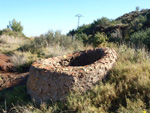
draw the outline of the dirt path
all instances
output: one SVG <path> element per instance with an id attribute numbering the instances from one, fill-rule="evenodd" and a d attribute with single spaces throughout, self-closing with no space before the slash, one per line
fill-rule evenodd
<path id="1" fill-rule="evenodd" d="M 26 83 L 26 82 L 29 72 L 22 73 L 14 72 L 12 71 L 13 65 L 11 62 L 9 57 L 3 54 L 0 54 L 0 90 L 4 89 L 5 88 L 10 88 L 14 86 L 18 85 L 22 83 Z"/>

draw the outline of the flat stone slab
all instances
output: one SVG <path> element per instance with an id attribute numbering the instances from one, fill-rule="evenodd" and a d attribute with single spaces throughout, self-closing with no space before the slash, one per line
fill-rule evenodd
<path id="1" fill-rule="evenodd" d="M 27 91 L 33 99 L 37 102 L 43 102 L 51 100 L 54 101 L 61 101 L 65 100 L 70 91 L 79 90 L 77 91 L 83 92 L 89 89 L 95 84 L 106 77 L 107 72 L 111 69 L 113 65 L 116 61 L 117 60 L 117 56 L 116 52 L 112 49 L 108 48 L 99 48 L 95 49 L 89 50 L 79 52 L 72 54 L 45 59 L 42 59 L 35 62 L 31 65 L 29 75 L 27 82 Z"/>

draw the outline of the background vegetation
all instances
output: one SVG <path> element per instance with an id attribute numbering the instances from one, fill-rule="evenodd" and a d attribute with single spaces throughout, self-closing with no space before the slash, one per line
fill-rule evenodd
<path id="1" fill-rule="evenodd" d="M 148 30 L 149 32 L 148 28 L 150 28 L 150 11 L 149 9 L 145 9 L 140 11 L 139 10 L 133 11 L 122 16 L 114 20 L 103 17 L 99 19 L 88 25 L 84 25 L 76 29 L 71 30 L 68 34 L 69 35 L 77 37 L 79 40 L 83 41 L 84 44 L 88 44 L 87 43 L 95 45 L 93 40 L 92 40 L 97 32 L 102 33 L 108 37 L 108 40 L 105 41 L 114 42 L 125 42 L 130 43 L 131 39 L 133 41 L 131 42 L 137 46 L 138 44 L 147 46 L 149 48 L 150 46 L 146 40 L 148 40 Z M 142 41 L 138 42 L 136 42 L 140 40 L 136 38 L 140 37 L 141 36 L 140 35 L 140 34 L 142 35 L 143 33 Z M 138 37 L 136 37 L 138 34 L 139 36 Z M 78 37 L 79 35 L 80 37 L 79 39 Z M 146 38 L 145 35 L 146 35 L 147 35 Z M 82 35 L 82 39 L 81 37 Z M 143 38 L 144 37 L 144 40 Z"/>

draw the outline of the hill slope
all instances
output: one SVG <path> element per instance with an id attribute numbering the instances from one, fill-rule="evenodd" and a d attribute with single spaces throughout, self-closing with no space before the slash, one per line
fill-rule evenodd
<path id="1" fill-rule="evenodd" d="M 105 17 L 103 17 L 100 19 L 98 19 L 92 23 L 88 25 L 84 25 L 75 30 L 74 29 L 69 32 L 68 35 L 72 35 L 72 36 L 84 33 L 85 34 L 88 36 L 93 36 L 98 32 L 102 33 L 103 31 L 107 36 L 108 38 L 112 40 L 112 39 L 115 40 L 119 38 L 120 39 L 129 39 L 133 33 L 143 30 L 147 30 L 145 29 L 150 28 L 150 9 L 144 9 L 146 10 L 137 11 L 133 11 L 129 13 L 127 13 L 122 16 L 117 18 L 118 19 L 112 20 Z"/>

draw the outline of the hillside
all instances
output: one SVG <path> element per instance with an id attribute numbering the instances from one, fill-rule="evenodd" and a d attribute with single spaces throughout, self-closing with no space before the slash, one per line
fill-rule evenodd
<path id="1" fill-rule="evenodd" d="M 150 29 L 150 9 L 143 9 L 145 10 L 137 11 L 133 11 L 129 13 L 124 14 L 123 16 L 119 17 L 114 20 L 109 19 L 105 17 L 103 17 L 100 19 L 98 19 L 92 23 L 88 25 L 85 25 L 81 26 L 75 30 L 74 29 L 69 32 L 68 35 L 71 35 L 76 37 L 77 38 L 81 39 L 81 38 L 79 38 L 81 34 L 85 34 L 87 37 L 86 39 L 82 38 L 82 40 L 84 40 L 84 42 L 88 42 L 92 43 L 94 41 L 91 41 L 96 33 L 99 32 L 99 33 L 103 33 L 108 37 L 109 41 L 127 40 L 130 40 L 133 34 L 140 31 L 144 30 L 146 31 L 149 27 Z"/>

